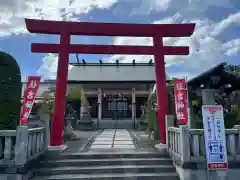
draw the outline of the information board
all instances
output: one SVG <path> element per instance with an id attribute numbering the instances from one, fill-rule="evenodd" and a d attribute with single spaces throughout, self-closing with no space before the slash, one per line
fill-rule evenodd
<path id="1" fill-rule="evenodd" d="M 217 169 L 226 169 L 228 168 L 228 164 L 226 147 L 225 128 L 224 124 L 223 107 L 218 105 L 204 105 L 203 107 L 202 105 L 202 110 L 204 129 L 205 143 L 206 153 L 207 163 L 208 169 L 212 170 Z"/>

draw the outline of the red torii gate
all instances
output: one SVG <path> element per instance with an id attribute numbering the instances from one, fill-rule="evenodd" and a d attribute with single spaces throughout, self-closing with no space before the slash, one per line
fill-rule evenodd
<path id="1" fill-rule="evenodd" d="M 167 46 L 163 46 L 163 37 L 186 37 L 191 36 L 195 28 L 195 24 L 131 24 L 109 23 L 76 22 L 49 21 L 43 20 L 25 19 L 26 25 L 29 32 L 33 33 L 52 34 L 56 34 L 60 35 L 60 44 L 32 43 L 32 52 L 45 53 L 59 53 L 59 58 L 56 85 L 56 92 L 52 123 L 52 130 L 50 142 L 51 146 L 58 146 L 62 145 L 62 135 L 64 122 L 65 98 L 67 88 L 68 66 L 69 53 L 103 54 L 127 54 L 150 55 L 154 55 L 155 63 L 156 83 L 157 101 L 158 109 L 157 109 L 160 128 L 161 143 L 166 145 L 166 140 L 165 117 L 168 113 L 168 101 L 166 85 L 166 80 L 164 55 L 189 55 L 189 46 L 183 46 L 175 47 Z M 70 44 L 70 35 L 117 36 L 150 37 L 153 37 L 154 46 L 134 46 L 112 45 L 100 45 Z"/>

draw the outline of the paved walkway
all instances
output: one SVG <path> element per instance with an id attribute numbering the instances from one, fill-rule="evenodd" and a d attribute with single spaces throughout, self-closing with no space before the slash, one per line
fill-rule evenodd
<path id="1" fill-rule="evenodd" d="M 71 140 L 70 140 L 64 143 L 69 147 L 63 152 L 66 153 L 74 153 L 83 151 L 88 145 L 94 137 L 95 137 L 101 132 L 99 131 L 75 131 L 76 137 L 75 139 Z"/>
<path id="2" fill-rule="evenodd" d="M 90 151 L 108 151 L 129 150 L 134 150 L 135 148 L 135 146 L 133 140 L 130 135 L 128 131 L 123 129 L 118 129 L 116 130 L 112 129 L 110 130 L 104 130 L 101 134 L 96 137 L 90 148 Z"/>
<path id="3" fill-rule="evenodd" d="M 108 129 L 108 130 L 101 131 L 103 130 L 93 131 L 75 131 L 77 138 L 73 140 L 65 142 L 65 144 L 69 147 L 63 152 L 66 153 L 82 153 L 80 152 L 88 153 L 92 153 L 121 152 L 128 153 L 139 152 L 155 152 L 156 150 L 154 147 L 155 144 L 158 144 L 158 141 L 156 141 L 149 139 L 147 134 L 143 131 L 130 130 L 122 129 Z"/>

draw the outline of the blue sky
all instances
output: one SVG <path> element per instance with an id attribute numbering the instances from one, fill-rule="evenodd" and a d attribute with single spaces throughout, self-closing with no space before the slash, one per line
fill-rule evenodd
<path id="1" fill-rule="evenodd" d="M 172 76 L 182 77 L 187 76 L 192 77 L 219 63 L 224 61 L 235 64 L 240 64 L 240 0 L 141 0 L 68 0 L 29 0 L 14 0 L 12 1 L 0 2 L 0 49 L 11 54 L 18 62 L 23 76 L 40 74 L 46 78 L 54 78 L 56 73 L 57 61 L 57 54 L 43 54 L 31 53 L 31 43 L 35 42 L 58 43 L 60 37 L 52 35 L 29 34 L 26 29 L 23 18 L 30 18 L 52 20 L 86 21 L 97 22 L 145 23 L 196 23 L 197 25 L 193 36 L 188 38 L 166 38 L 164 43 L 168 45 L 190 45 L 190 55 L 185 57 L 173 56 L 165 58 L 167 65 L 166 70 Z M 81 37 L 72 36 L 71 43 L 99 44 L 152 45 L 151 39 L 147 38 L 105 37 Z M 97 61 L 102 58 L 105 61 L 111 61 L 119 59 L 123 62 L 130 62 L 133 58 L 140 62 L 145 62 L 153 57 L 145 56 L 101 55 L 79 55 L 79 58 L 83 58 L 90 62 Z M 77 61 L 74 54 L 70 59 L 71 62 Z"/>

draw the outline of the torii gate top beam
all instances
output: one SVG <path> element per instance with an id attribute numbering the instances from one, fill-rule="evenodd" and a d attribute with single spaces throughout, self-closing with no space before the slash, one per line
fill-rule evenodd
<path id="1" fill-rule="evenodd" d="M 52 34 L 56 34 L 67 33 L 71 35 L 108 36 L 123 36 L 146 37 L 152 37 L 158 34 L 162 37 L 186 37 L 191 36 L 195 27 L 195 24 L 184 24 L 184 29 L 182 24 L 131 24 L 113 23 L 109 23 L 75 22 L 53 21 L 25 19 L 27 28 L 29 32 L 34 33 Z"/>

